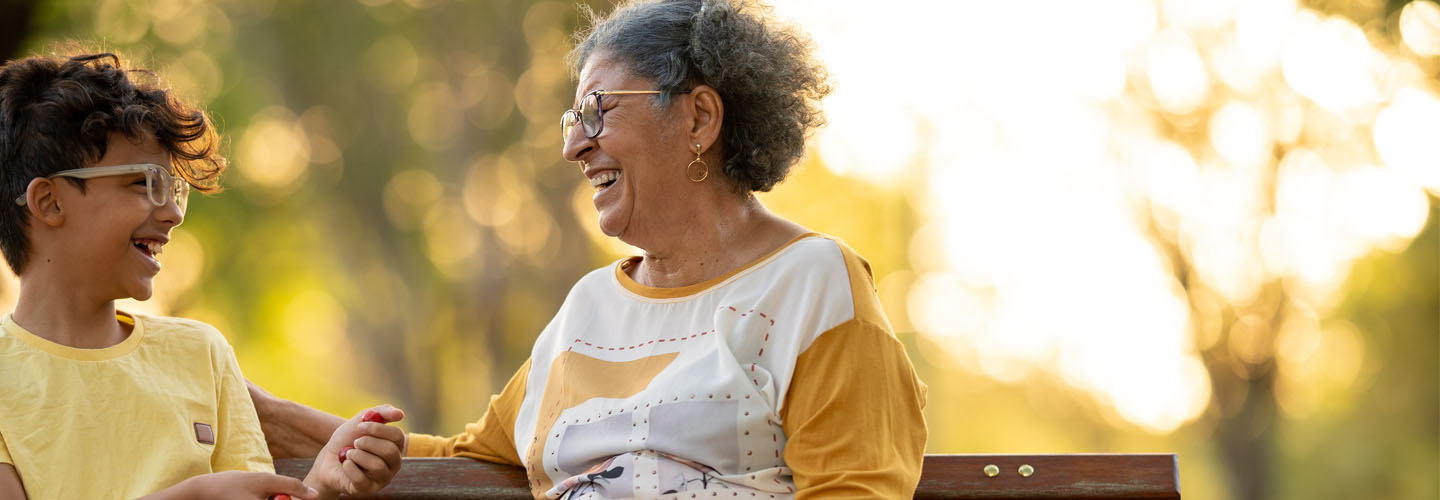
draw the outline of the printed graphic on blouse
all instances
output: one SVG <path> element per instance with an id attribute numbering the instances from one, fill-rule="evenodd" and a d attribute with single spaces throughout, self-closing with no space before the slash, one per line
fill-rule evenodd
<path id="1" fill-rule="evenodd" d="M 624 362 L 606 361 L 580 352 L 611 355 L 613 346 L 582 342 L 556 357 L 541 402 L 537 435 L 528 449 L 527 461 L 536 498 L 641 498 L 699 490 L 723 490 L 761 494 L 760 498 L 789 498 L 795 486 L 780 456 L 785 441 L 778 417 L 773 412 L 774 385 L 769 371 L 755 363 L 738 362 L 725 339 L 708 331 L 681 337 L 662 337 L 664 348 L 680 350 Z M 773 319 L 723 306 L 721 315 L 735 321 L 720 321 L 727 328 L 769 328 Z M 619 350 L 647 352 L 658 344 L 647 342 L 640 347 L 621 346 Z M 763 347 L 746 347 L 754 355 L 762 355 Z M 660 387 L 654 381 L 663 373 L 667 383 Z M 764 342 L 765 332 L 754 337 Z M 556 380 L 569 382 L 556 388 Z M 742 321 L 752 315 L 756 321 Z"/>
<path id="2" fill-rule="evenodd" d="M 527 374 L 527 390 L 515 418 L 514 441 L 537 498 L 654 498 L 704 490 L 761 499 L 792 499 L 796 490 L 795 477 L 785 458 L 787 437 L 780 413 L 794 375 L 797 357 L 820 335 L 856 317 L 847 264 L 840 246 L 825 238 L 806 237 L 729 275 L 681 289 L 648 289 L 631 281 L 620 264 L 593 272 L 580 281 L 537 341 L 530 357 L 537 366 Z"/>

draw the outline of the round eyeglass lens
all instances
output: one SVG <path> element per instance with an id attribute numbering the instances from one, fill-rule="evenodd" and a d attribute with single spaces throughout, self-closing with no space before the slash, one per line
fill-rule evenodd
<path id="1" fill-rule="evenodd" d="M 580 111 L 581 122 L 587 137 L 592 138 L 596 136 L 601 132 L 602 122 L 601 112 L 599 106 L 599 95 L 593 93 L 586 96 L 582 104 Z"/>

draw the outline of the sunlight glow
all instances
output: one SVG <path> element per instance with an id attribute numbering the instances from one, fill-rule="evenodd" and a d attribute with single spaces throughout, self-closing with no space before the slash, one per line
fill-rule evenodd
<path id="1" fill-rule="evenodd" d="M 1373 167 L 1363 167 L 1347 170 L 1339 179 L 1335 202 L 1340 209 L 1342 225 L 1349 234 L 1360 240 L 1382 247 L 1400 250 L 1422 230 L 1428 216 L 1428 201 L 1424 191 L 1402 177 L 1393 170 Z"/>
<path id="2" fill-rule="evenodd" d="M 1228 163 L 1237 167 L 1252 168 L 1267 164 L 1270 159 L 1272 145 L 1269 135 L 1269 129 L 1255 109 L 1244 102 L 1230 102 L 1215 113 L 1210 122 L 1209 133 L 1213 146 Z"/>
<path id="3" fill-rule="evenodd" d="M 1400 31 L 1407 46 L 1413 51 L 1423 56 L 1433 56 L 1440 55 L 1440 5 L 1428 0 L 1417 0 L 1409 3 L 1402 9 L 1399 22 Z"/>
<path id="4" fill-rule="evenodd" d="M 1300 25 L 1285 50 L 1282 65 L 1285 78 L 1294 89 L 1320 106 L 1333 112 L 1342 112 L 1357 107 L 1375 103 L 1379 97 L 1379 90 L 1370 72 L 1373 52 L 1363 31 L 1351 21 L 1341 18 L 1320 19 L 1313 13 L 1306 12 L 1299 17 Z"/>
<path id="5" fill-rule="evenodd" d="M 908 2 L 928 15 L 891 18 L 917 10 L 896 5 L 864 19 L 865 37 L 853 36 L 859 21 L 818 0 L 777 1 L 776 11 L 812 32 L 838 89 L 825 106 L 832 124 L 815 142 L 827 169 L 887 184 L 908 171 L 922 176 L 914 205 L 921 216 L 908 250 L 912 268 L 884 285 L 889 310 L 939 345 L 960 368 L 1014 384 L 1035 376 L 1057 377 L 1140 428 L 1163 435 L 1202 416 L 1211 401 L 1211 376 L 1199 350 L 1222 348 L 1241 363 L 1259 365 L 1278 359 L 1281 407 L 1288 414 L 1303 414 L 1325 405 L 1324 394 L 1297 382 L 1318 366 L 1343 366 L 1331 386 L 1347 384 L 1364 364 L 1362 338 L 1350 328 L 1320 328 L 1317 321 L 1270 323 L 1277 281 L 1289 307 L 1322 317 L 1334 307 L 1354 261 L 1374 250 L 1402 250 L 1424 225 L 1430 209 L 1425 189 L 1440 194 L 1440 143 L 1430 136 L 1440 128 L 1440 103 L 1423 69 L 1346 18 L 1324 16 L 1291 0 L 1111 0 L 1095 2 Z M 1422 55 L 1440 39 L 1440 7 L 1424 0 L 1406 6 L 1400 20 L 1407 45 Z M 945 62 L 917 55 L 916 47 L 940 47 Z M 893 81 L 896 74 L 914 75 L 920 86 Z M 1351 138 L 1373 133 L 1373 149 Z"/>
<path id="6" fill-rule="evenodd" d="M 1176 114 L 1184 114 L 1194 111 L 1206 99 L 1209 89 L 1209 74 L 1194 43 L 1183 31 L 1168 29 L 1159 33 L 1150 45 L 1148 56 L 1148 77 L 1151 90 L 1163 109 Z"/>
<path id="7" fill-rule="evenodd" d="M 863 94 L 841 90 L 827 100 L 827 109 L 832 113 L 852 113 L 869 117 L 864 121 L 845 121 L 835 123 L 820 133 L 818 147 L 826 166 L 836 173 L 858 175 L 882 185 L 895 185 L 898 180 L 895 175 L 905 167 L 917 149 L 917 132 L 913 114 L 905 112 L 893 104 L 877 104 L 876 100 Z"/>
<path id="8" fill-rule="evenodd" d="M 1373 129 L 1375 147 L 1386 164 L 1410 177 L 1414 182 L 1440 196 L 1440 141 L 1435 138 L 1436 131 L 1440 131 L 1440 101 L 1434 94 L 1414 88 L 1402 89 L 1394 100 L 1380 112 L 1375 121 Z"/>

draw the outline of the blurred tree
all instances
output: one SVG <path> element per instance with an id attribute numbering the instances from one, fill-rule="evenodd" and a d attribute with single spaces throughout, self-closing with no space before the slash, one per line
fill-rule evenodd
<path id="1" fill-rule="evenodd" d="M 59 0 L 41 3 L 0 0 L 0 55 L 28 53 L 70 36 L 99 41 L 157 66 L 178 89 L 207 104 L 225 136 L 234 165 L 224 194 L 192 201 L 186 224 L 177 231 L 154 301 L 126 306 L 213 322 L 232 339 L 246 374 L 275 393 L 343 414 L 386 399 L 406 408 L 409 430 L 447 433 L 482 415 L 487 399 L 527 357 L 532 342 L 579 276 L 628 250 L 596 232 L 589 188 L 559 153 L 558 114 L 572 103 L 573 86 L 561 62 L 580 17 L 573 1 L 350 0 L 318 3 L 265 0 Z M 1052 373 L 1016 383 L 997 381 L 936 345 L 947 338 L 913 334 L 905 297 L 916 280 L 925 235 L 916 212 L 930 178 L 905 178 L 892 190 L 832 172 L 813 154 L 792 179 L 761 198 L 775 211 L 819 231 L 839 236 L 872 261 L 885 305 L 931 388 L 932 452 L 1180 451 L 1187 498 L 1334 498 L 1434 496 L 1437 430 L 1436 311 L 1437 200 L 1431 196 L 1428 226 L 1401 255 L 1381 253 L 1358 263 L 1340 306 L 1316 321 L 1362 337 L 1364 382 L 1338 389 L 1317 383 L 1300 388 L 1326 410 L 1286 416 L 1285 395 L 1284 328 L 1302 298 L 1272 277 L 1252 299 L 1229 305 L 1199 277 L 1185 241 L 1153 219 L 1152 240 L 1165 248 L 1190 301 L 1195 329 L 1215 333 L 1203 356 L 1213 388 L 1207 414 L 1165 435 L 1149 435 Z M 1211 154 L 1204 128 L 1224 100 L 1256 97 L 1226 94 L 1187 116 L 1140 110 L 1198 158 Z M 1322 2 L 1306 3 L 1349 16 L 1362 26 L 1386 22 L 1405 1 L 1387 2 Z M 1275 160 L 1255 175 L 1265 180 L 1262 205 L 1275 206 Z M 1303 141 L 1268 152 L 1273 161 L 1304 145 Z M 951 322 L 968 321 L 957 306 L 944 311 Z M 1336 368 L 1329 360 L 1311 360 L 1319 372 Z M 2 43 L 11 36 L 26 40 L 19 50 Z M 980 80 L 989 69 L 963 68 Z M 936 131 L 937 145 L 957 141 Z M 867 133 L 890 123 L 862 123 Z M 917 154 L 916 163 L 942 163 Z M 1434 58 L 1419 65 L 1433 74 Z M 1287 90 L 1279 99 L 1303 100 Z"/>
<path id="2" fill-rule="evenodd" d="M 74 36 L 129 54 L 138 66 L 156 67 L 179 91 L 206 104 L 225 137 L 234 167 L 225 180 L 228 192 L 193 203 L 181 233 L 194 235 L 196 255 L 167 251 L 167 268 L 161 281 L 192 265 L 191 288 L 166 287 L 168 295 L 128 307 L 195 317 L 216 323 L 233 340 L 247 375 L 275 393 L 343 414 L 383 397 L 408 410 L 407 426 L 423 432 L 453 432 L 483 412 L 485 402 L 527 358 L 531 343 L 579 275 L 614 258 L 616 251 L 581 228 L 593 215 L 575 210 L 580 177 L 559 155 L 558 113 L 567 107 L 572 89 L 562 60 L 580 16 L 573 2 L 501 1 L 459 5 L 440 0 L 370 0 L 327 3 L 180 0 L 160 2 L 109 0 L 98 2 L 49 2 L 38 6 L 36 32 L 25 38 L 29 53 Z M 5 10 L 31 9 L 35 4 L 5 3 Z M 7 24 L 30 17 L 5 15 Z"/>
<path id="3" fill-rule="evenodd" d="M 1379 488 L 1404 497 L 1406 489 L 1374 481 L 1388 473 L 1381 461 L 1328 457 L 1344 466 L 1325 470 L 1368 470 L 1350 477 L 1356 480 L 1315 488 L 1305 481 L 1286 480 L 1277 473 L 1302 473 L 1282 456 L 1279 427 L 1290 423 L 1281 418 L 1277 398 L 1277 352 L 1284 348 L 1281 334 L 1287 323 L 1314 310 L 1308 299 L 1291 294 L 1295 278 L 1271 274 L 1251 300 L 1227 304 L 1221 293 L 1203 281 L 1195 267 L 1196 252 L 1185 249 L 1184 235 L 1162 229 L 1155 210 L 1142 209 L 1138 212 L 1151 214 L 1152 239 L 1163 246 L 1174 265 L 1175 276 L 1186 288 L 1195 318 L 1216 317 L 1218 324 L 1199 326 L 1222 332 L 1220 338 L 1202 351 L 1212 384 L 1213 400 L 1207 418 L 1216 420 L 1214 432 L 1236 499 L 1255 500 L 1280 496 L 1291 498 L 1352 498 L 1376 495 Z M 1425 229 L 1401 256 L 1370 258 L 1346 287 L 1347 299 L 1334 318 L 1349 318 L 1357 331 L 1364 333 L 1362 347 L 1377 346 L 1387 355 L 1364 358 L 1385 365 L 1376 376 L 1384 381 L 1419 380 L 1416 393 L 1437 394 L 1437 375 L 1433 355 L 1436 350 L 1435 333 L 1439 331 L 1440 300 L 1436 288 L 1436 197 L 1429 197 L 1431 210 Z M 1304 3 L 1323 12 L 1343 16 L 1379 32 L 1392 32 L 1395 18 L 1408 1 L 1362 2 L 1311 0 Z M 1323 148 L 1336 139 L 1310 129 L 1292 144 L 1277 144 L 1260 178 L 1275 179 L 1280 176 L 1281 160 L 1291 153 Z M 1439 437 L 1433 424 L 1440 416 L 1436 399 L 1419 400 L 1419 407 L 1407 406 L 1406 416 L 1385 412 L 1385 420 L 1418 418 L 1414 429 L 1430 428 L 1422 440 L 1431 448 Z M 1182 136 L 1189 123 L 1211 123 L 1224 100 L 1202 110 L 1201 118 L 1161 116 L 1172 121 Z M 1258 206 L 1271 208 L 1265 216 L 1276 216 L 1280 183 L 1271 181 Z M 1363 445 L 1364 457 L 1379 457 L 1388 453 L 1373 445 Z M 1381 396 L 1368 392 L 1367 402 L 1382 410 Z M 1346 322 L 1323 318 L 1327 329 Z M 1406 452 L 1411 457 L 1426 457 L 1423 449 Z M 1396 341 L 1419 345 L 1394 350 Z M 1382 299 L 1366 293 L 1388 288 Z M 1388 443 L 1398 448 L 1408 448 L 1402 441 Z M 1418 462 L 1434 463 L 1434 453 Z M 1395 365 L 1378 359 L 1401 359 Z M 1408 471 L 1404 464 L 1390 464 Z M 1198 152 L 1200 158 L 1214 153 Z"/>
<path id="4" fill-rule="evenodd" d="M 2 0 L 0 4 L 0 61 L 11 59 L 18 55 L 23 42 L 27 39 L 30 33 L 32 15 L 38 2 L 34 0 Z"/>

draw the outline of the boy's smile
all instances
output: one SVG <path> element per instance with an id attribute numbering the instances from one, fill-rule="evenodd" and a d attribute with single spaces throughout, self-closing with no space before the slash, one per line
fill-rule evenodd
<path id="1" fill-rule="evenodd" d="M 132 298 L 145 301 L 153 294 L 153 279 L 162 267 L 157 257 L 169 241 L 169 231 L 184 221 L 183 209 L 173 200 L 159 207 L 150 202 L 145 173 L 87 178 L 84 192 L 65 179 L 56 179 L 56 191 L 65 213 L 65 223 L 57 235 L 65 243 L 57 247 L 62 262 L 67 262 L 76 274 L 73 282 L 95 287 L 94 292 L 107 299 Z M 169 167 L 170 155 L 152 138 L 148 137 L 138 141 L 118 134 L 111 134 L 104 157 L 90 167 L 151 163 Z"/>

